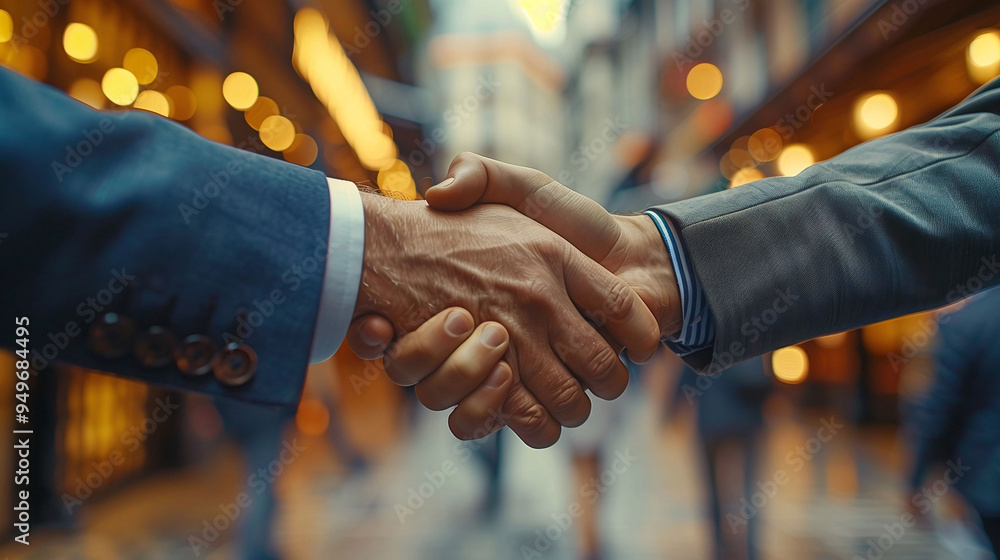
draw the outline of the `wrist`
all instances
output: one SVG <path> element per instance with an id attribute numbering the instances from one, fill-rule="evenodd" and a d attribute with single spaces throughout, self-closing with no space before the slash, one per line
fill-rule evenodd
<path id="1" fill-rule="evenodd" d="M 649 216 L 642 215 L 620 217 L 623 225 L 623 235 L 628 237 L 638 265 L 635 269 L 639 277 L 633 285 L 656 319 L 660 329 L 661 338 L 673 337 L 679 333 L 683 325 L 683 315 L 677 278 L 672 260 L 659 229 Z"/>

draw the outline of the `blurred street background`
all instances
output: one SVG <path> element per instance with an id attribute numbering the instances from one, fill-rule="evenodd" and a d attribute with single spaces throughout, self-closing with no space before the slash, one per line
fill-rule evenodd
<path id="1" fill-rule="evenodd" d="M 15 544 L 11 507 L 0 508 L 0 557 L 16 559 L 586 559 L 993 559 L 969 498 L 1000 475 L 1000 451 L 987 444 L 983 461 L 968 467 L 946 447 L 961 438 L 964 417 L 989 407 L 970 384 L 956 406 L 939 406 L 949 364 L 941 332 L 972 320 L 965 316 L 995 294 L 983 292 L 965 303 L 803 343 L 757 359 L 719 376 L 696 378 L 668 354 L 634 371 L 628 394 L 613 403 L 596 402 L 592 420 L 545 451 L 530 450 L 508 432 L 481 442 L 458 443 L 447 430 L 446 414 L 423 411 L 411 392 L 392 385 L 376 363 L 360 362 L 346 349 L 310 370 L 301 403 L 295 411 L 270 410 L 165 390 L 56 363 L 32 379 L 35 443 L 32 460 L 32 545 Z M 96 109 L 153 111 L 211 139 L 376 187 L 397 198 L 418 198 L 418 185 L 439 181 L 453 157 L 467 150 L 540 170 L 615 211 L 629 212 L 802 170 L 873 138 L 928 121 L 1000 74 L 1000 4 L 982 0 L 0 0 L 0 65 L 56 87 Z M 0 453 L 0 503 L 12 505 L 14 459 L 6 445 Z M 13 383 L 0 383 L 0 432 L 13 429 Z M 744 332 L 766 332 L 782 309 L 753 319 Z M 861 234 L 876 216 L 862 216 L 842 229 L 847 238 Z M 13 355 L 0 352 L 0 371 L 13 372 Z M 981 291 L 971 280 L 962 295 Z"/>

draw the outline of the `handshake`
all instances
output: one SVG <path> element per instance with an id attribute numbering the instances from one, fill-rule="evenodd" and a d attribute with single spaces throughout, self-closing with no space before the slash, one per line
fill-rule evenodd
<path id="1" fill-rule="evenodd" d="M 611 400 L 625 392 L 629 373 L 619 357 L 624 348 L 631 360 L 643 364 L 652 358 L 662 338 L 675 335 L 682 327 L 681 301 L 671 257 L 658 228 L 649 215 L 613 216 L 593 201 L 566 188 L 541 172 L 466 153 L 455 158 L 446 180 L 425 192 L 426 201 L 401 201 L 364 194 L 365 252 L 360 291 L 347 341 L 356 354 L 369 360 L 382 356 L 389 378 L 403 386 L 414 385 L 421 404 L 435 411 L 455 407 L 449 418 L 450 429 L 459 439 L 476 439 L 508 426 L 531 447 L 546 447 L 558 440 L 562 426 L 579 427 L 589 416 L 591 404 L 586 392 Z"/>

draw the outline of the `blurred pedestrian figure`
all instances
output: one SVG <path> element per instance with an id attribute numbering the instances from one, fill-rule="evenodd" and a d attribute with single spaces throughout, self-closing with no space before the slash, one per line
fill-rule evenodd
<path id="1" fill-rule="evenodd" d="M 280 557 L 274 544 L 274 523 L 277 507 L 274 489 L 274 480 L 269 476 L 260 476 L 260 472 L 269 472 L 270 463 L 276 460 L 281 448 L 284 429 L 294 416 L 295 410 L 288 407 L 268 408 L 233 400 L 217 399 L 215 404 L 222 420 L 227 435 L 237 443 L 242 453 L 245 467 L 243 491 L 250 497 L 251 503 L 240 515 L 237 530 L 237 553 L 235 557 L 241 560 L 276 560 Z"/>
<path id="2" fill-rule="evenodd" d="M 944 469 L 943 480 L 958 491 L 979 516 L 982 528 L 996 553 L 1000 548 L 1000 290 L 993 289 L 970 299 L 960 310 L 940 318 L 937 344 L 933 352 L 934 378 L 926 392 L 914 403 L 907 425 L 913 445 L 913 462 L 908 481 L 907 510 L 919 517 L 926 517 L 937 499 L 931 500 L 922 486 L 930 468 L 938 466 Z M 940 493 L 934 488 L 934 497 Z"/>
<path id="3" fill-rule="evenodd" d="M 763 405 L 773 390 L 773 378 L 765 368 L 763 359 L 757 358 L 736 365 L 712 377 L 702 378 L 686 367 L 679 380 L 675 403 L 682 400 L 696 407 L 697 440 L 704 462 L 708 500 L 713 532 L 714 558 L 718 560 L 748 559 L 753 560 L 758 557 L 758 516 L 754 515 L 746 519 L 739 515 L 743 499 L 749 500 L 755 489 L 757 464 L 764 425 Z M 725 479 L 726 471 L 742 467 L 742 489 L 733 491 L 732 480 Z M 729 457 L 739 455 L 741 464 L 735 468 Z M 736 537 L 745 533 L 745 540 Z"/>

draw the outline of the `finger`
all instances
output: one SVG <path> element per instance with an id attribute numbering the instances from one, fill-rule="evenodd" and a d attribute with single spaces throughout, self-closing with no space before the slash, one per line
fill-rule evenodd
<path id="1" fill-rule="evenodd" d="M 566 427 L 575 427 L 581 425 L 590 416 L 591 402 L 577 377 L 557 358 L 561 351 L 553 346 L 557 344 L 569 345 L 578 342 L 567 338 L 557 339 L 547 335 L 545 341 L 516 339 L 514 343 L 519 348 L 524 350 L 519 367 L 521 371 L 520 381 L 559 424 Z M 579 317 L 578 321 L 595 338 L 603 343 L 599 334 Z M 564 307 L 572 312 L 571 304 L 567 300 Z M 563 348 L 560 353 L 567 354 L 572 350 Z M 565 315 L 557 315 L 556 319 L 565 320 Z M 538 342 L 543 342 L 544 346 L 540 346 Z"/>
<path id="2" fill-rule="evenodd" d="M 628 284 L 573 248 L 569 248 L 563 272 L 567 293 L 586 318 L 605 329 L 614 339 L 626 346 L 629 358 L 638 363 L 644 363 L 651 359 L 659 347 L 660 331 L 656 318 L 635 292 Z"/>
<path id="3" fill-rule="evenodd" d="M 513 382 L 513 375 L 509 365 L 502 361 L 497 363 L 482 384 L 461 401 L 449 417 L 449 428 L 456 437 L 463 440 L 479 439 L 502 429 L 505 424 L 501 410 Z"/>
<path id="4" fill-rule="evenodd" d="M 426 407 L 432 410 L 444 410 L 455 405 L 480 385 L 503 357 L 508 345 L 508 334 L 502 325 L 492 322 L 487 322 L 482 324 L 445 360 L 443 364 L 416 385 L 416 394 L 420 402 Z"/>
<path id="5" fill-rule="evenodd" d="M 352 322 L 347 333 L 346 339 L 351 350 L 361 359 L 368 360 L 380 357 L 391 343 L 395 335 L 392 323 L 380 315 L 371 314 L 359 317 Z"/>
<path id="6" fill-rule="evenodd" d="M 501 417 L 518 437 L 528 446 L 538 449 L 549 447 L 558 441 L 561 431 L 561 426 L 548 412 L 545 408 L 523 384 L 516 381 L 511 388 L 501 412 Z"/>
<path id="7" fill-rule="evenodd" d="M 629 379 L 628 369 L 612 346 L 588 323 L 575 313 L 569 313 L 551 326 L 550 338 L 554 352 L 582 385 L 590 389 L 593 394 L 605 400 L 611 400 L 620 396 L 626 390 Z"/>
<path id="8" fill-rule="evenodd" d="M 463 308 L 451 308 L 440 312 L 412 332 L 407 334 L 395 343 L 383 359 L 386 372 L 395 383 L 404 386 L 410 386 L 420 381 L 443 364 L 446 360 L 470 335 L 475 324 L 471 314 Z"/>
<path id="9" fill-rule="evenodd" d="M 564 186 L 537 170 L 509 164 L 466 152 L 453 160 L 446 180 L 426 191 L 425 197 L 429 205 L 440 210 L 453 211 L 468 208 L 478 203 L 494 203 L 508 205 L 552 230 L 580 249 L 586 255 L 600 263 L 622 236 L 618 221 L 598 203 Z"/>

